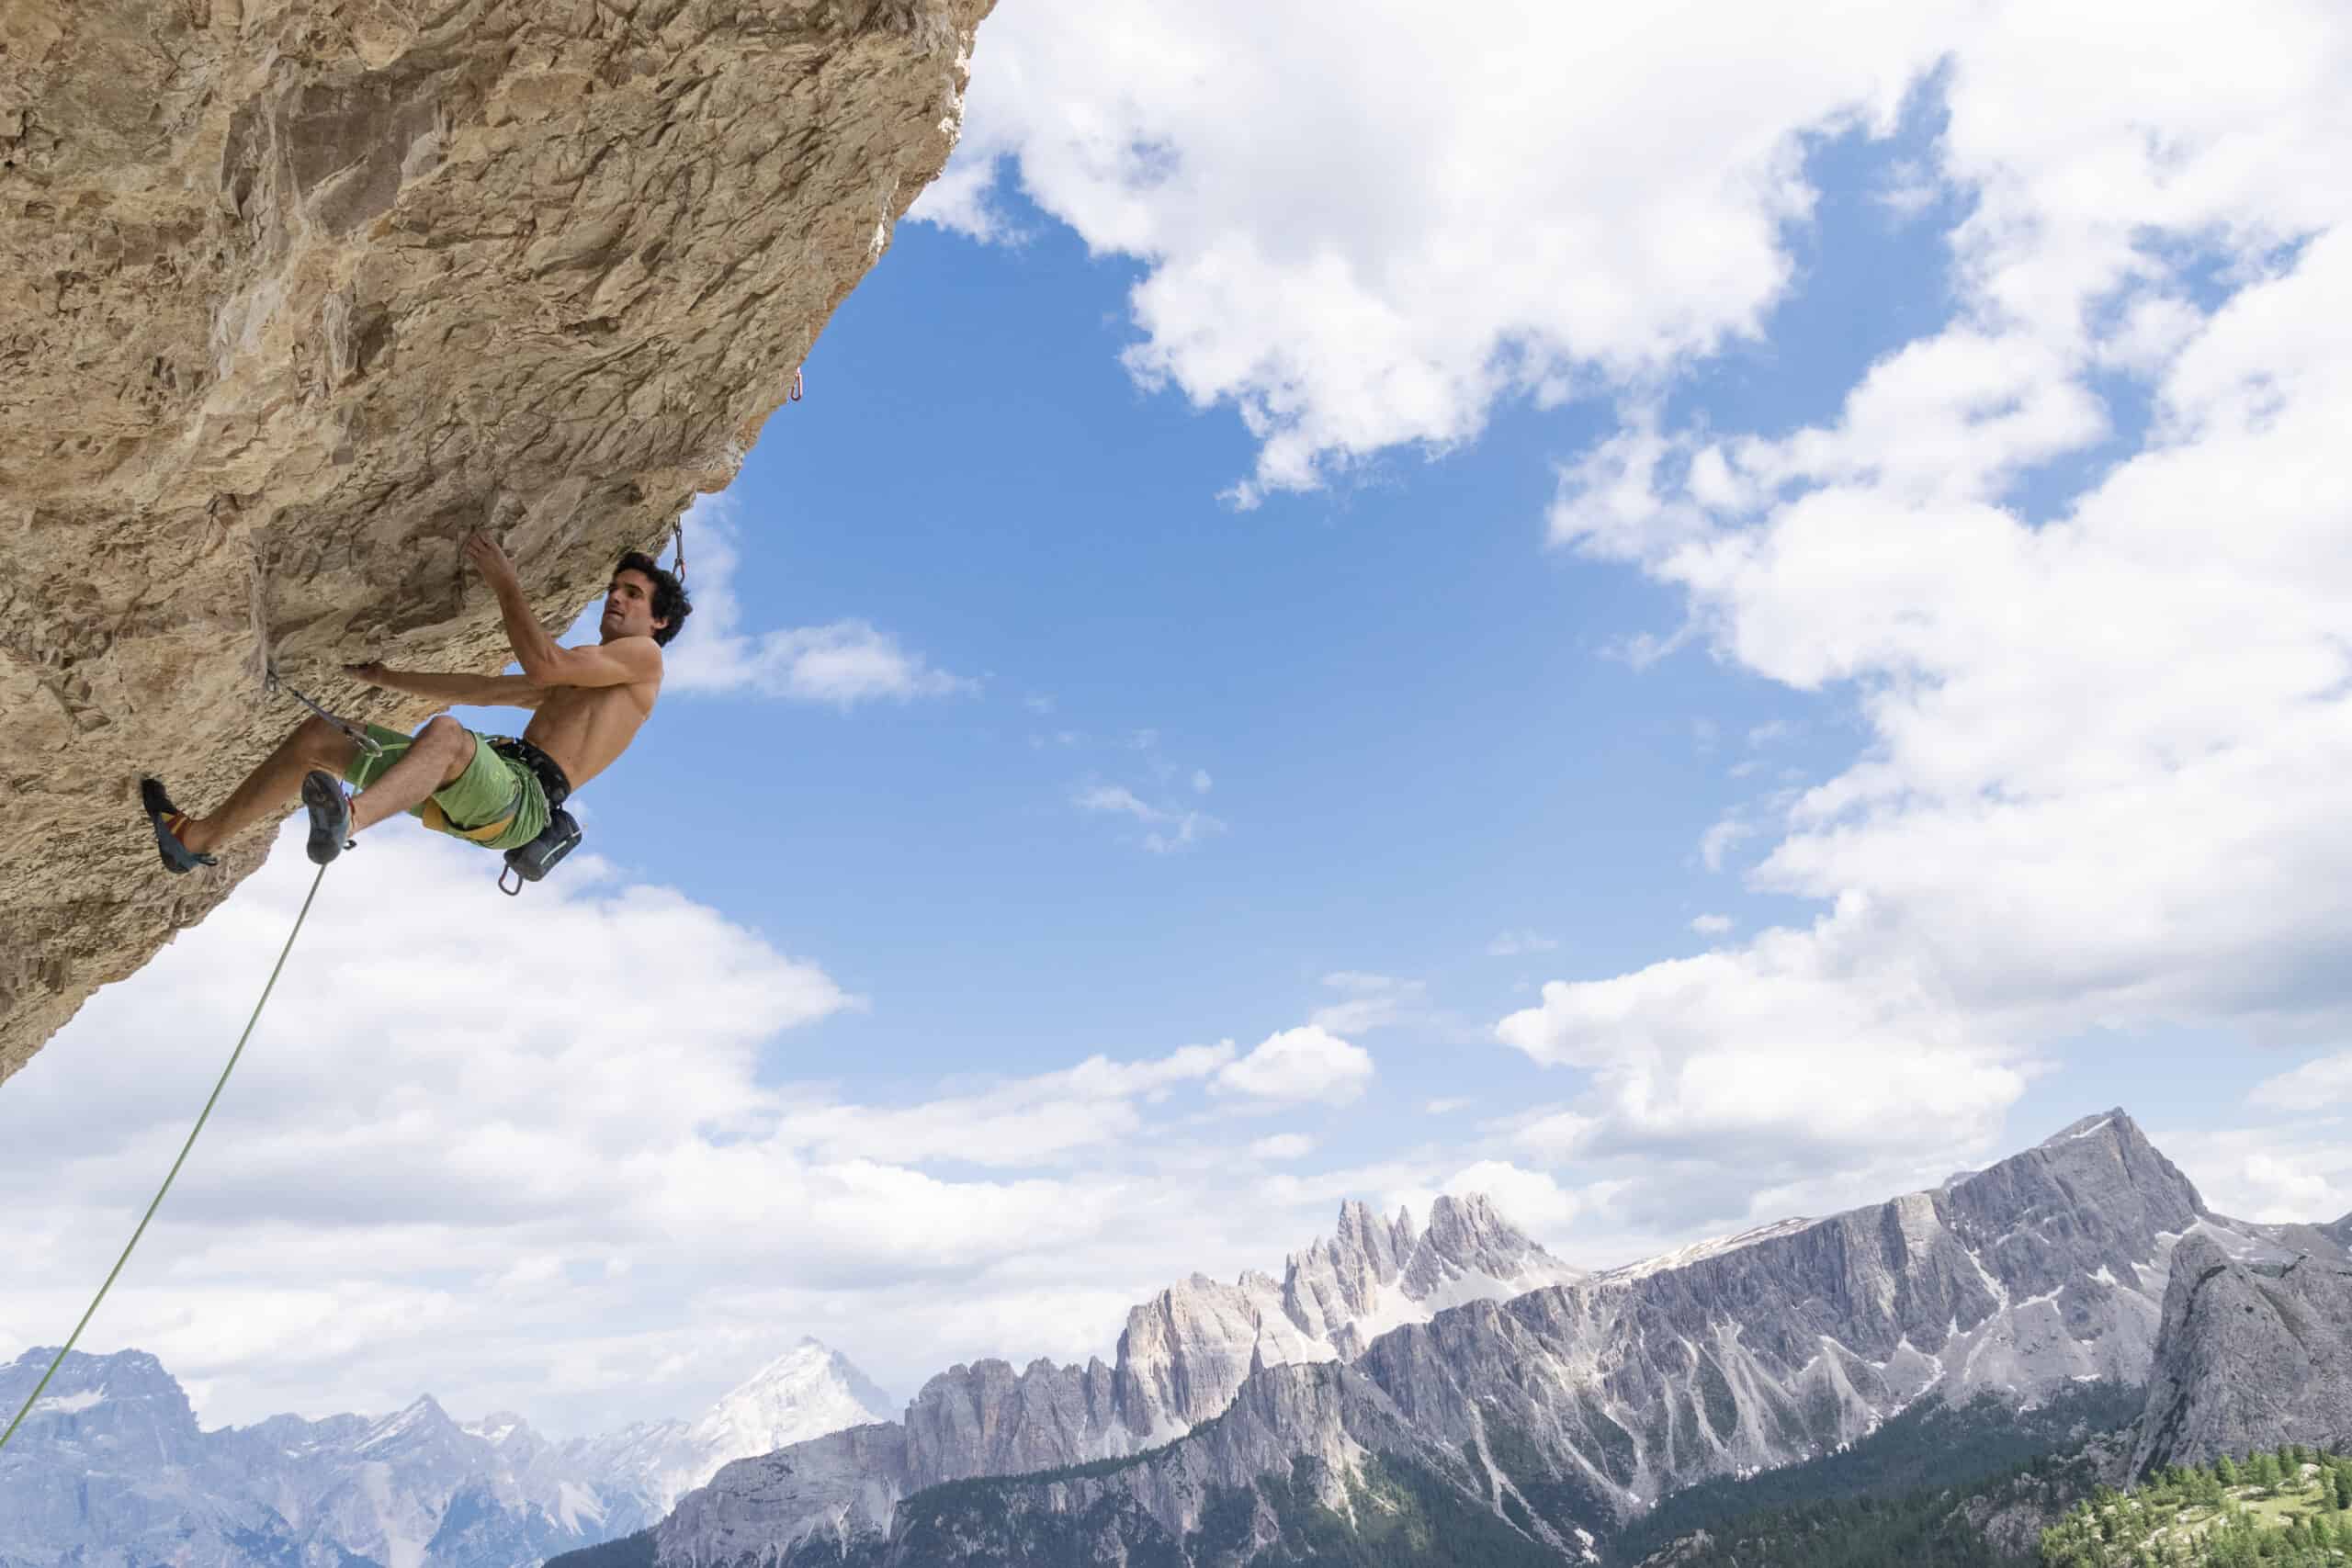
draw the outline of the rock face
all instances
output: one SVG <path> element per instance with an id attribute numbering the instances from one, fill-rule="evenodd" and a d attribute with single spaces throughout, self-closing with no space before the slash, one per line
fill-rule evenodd
<path id="1" fill-rule="evenodd" d="M 1156 1551 L 1189 1551 L 1290 1493 L 1272 1483 L 1306 1457 L 1319 1501 L 1360 1519 L 1380 1462 L 1409 1466 L 1426 1483 L 1509 1523 L 1521 1546 L 1568 1559 L 1668 1493 L 1698 1481 L 1815 1457 L 1857 1439 L 1923 1396 L 1962 1401 L 1986 1391 L 2022 1406 L 2087 1378 L 2139 1386 L 2148 1380 L 2176 1248 L 2211 1244 L 2249 1264 L 2293 1261 L 2278 1231 L 2211 1214 L 2189 1182 L 2120 1111 L 2079 1122 L 2034 1149 L 1934 1189 L 1818 1221 L 1790 1221 L 1580 1281 L 1470 1302 L 1384 1332 L 1347 1361 L 1263 1364 L 1238 1387 L 1227 1411 L 1162 1450 L 1098 1471 L 998 1483 L 988 1489 L 999 1513 L 1063 1519 L 1069 1562 L 1108 1560 L 1150 1538 Z M 794 1450 L 730 1467 L 656 1529 L 649 1545 L 662 1565 L 839 1561 L 846 1534 L 873 1562 L 927 1568 L 989 1560 L 987 1542 L 917 1537 L 956 1494 L 910 1468 L 888 1526 L 872 1502 L 853 1509 L 830 1497 Z M 736 1498 L 790 1468 L 806 1486 L 789 1514 L 744 1531 Z M 1362 1216 L 1350 1217 L 1348 1258 L 1295 1273 L 1345 1290 L 1373 1252 Z M 1245 1561 L 1274 1541 L 1260 1517 L 1237 1558 Z"/>
<path id="2" fill-rule="evenodd" d="M 1498 1299 L 1588 1276 L 1547 1253 L 1500 1216 L 1485 1195 L 1436 1198 L 1425 1234 L 1405 1211 L 1385 1223 L 1359 1201 L 1342 1204 L 1335 1235 L 1286 1259 L 1283 1281 L 1251 1270 L 1229 1287 L 1197 1274 L 1130 1310 L 1113 1366 L 1057 1367 L 1042 1359 L 1017 1375 L 1001 1360 L 953 1368 L 927 1382 L 907 1412 L 910 1489 L 976 1475 L 1005 1474 L 1085 1462 L 1165 1443 L 1224 1412 L 1253 1371 L 1352 1357 L 1372 1336 L 1470 1299 Z"/>
<path id="3" fill-rule="evenodd" d="M 186 1561 L 196 1568 L 232 1562 L 228 1542 L 265 1527 L 266 1510 L 254 1501 L 238 1502 L 219 1495 L 188 1401 L 153 1357 L 127 1352 L 112 1358 L 72 1358 L 18 1435 L 0 1455 L 0 1565 L 54 1563 L 74 1545 L 98 1564 Z M 0 1370 L 0 1398 L 12 1416 L 40 1373 L 30 1355 Z M 92 1515 L 107 1520 L 100 1533 L 87 1525 Z M 40 1462 L 28 1456 L 39 1447 L 51 1450 Z"/>
<path id="4" fill-rule="evenodd" d="M 1384 1223 L 1358 1201 L 1342 1205 L 1336 1234 L 1287 1258 L 1283 1282 L 1251 1270 L 1229 1287 L 1197 1274 L 1130 1310 L 1114 1366 L 1060 1367 L 1040 1359 L 1018 1375 L 1002 1360 L 956 1366 L 929 1381 L 907 1410 L 908 1490 L 969 1477 L 1049 1469 L 1125 1454 L 1170 1440 L 1224 1412 L 1251 1373 L 1271 1367 L 1340 1359 L 1393 1324 L 1423 1320 L 1460 1300 L 1502 1297 L 1587 1276 L 1550 1256 L 1500 1216 L 1483 1195 L 1435 1199 L 1427 1235 L 1418 1234 L 1408 1213 Z"/>
<path id="5" fill-rule="evenodd" d="M 477 525 L 501 536 L 550 626 L 563 627 L 626 548 L 654 544 L 694 493 L 727 484 L 830 313 L 862 276 L 953 144 L 975 31 L 992 0 L 650 0 L 627 6 L 541 0 L 95 0 L 0 8 L 0 537 L 11 567 L 0 587 L 0 856 L 10 868 L 0 904 L 0 1078 L 18 1068 L 95 987 L 134 972 L 175 929 L 199 920 L 263 855 L 258 832 L 208 874 L 161 875 L 134 795 L 141 772 L 165 776 L 183 803 L 209 809 L 301 714 L 259 689 L 265 655 L 312 694 L 395 724 L 424 711 L 366 699 L 336 672 L 349 660 L 490 671 L 507 660 L 491 598 L 458 566 L 458 541 Z"/>
<path id="6" fill-rule="evenodd" d="M 750 1562 L 908 1564 L 948 1563 L 1180 1562 L 1176 1545 L 1237 1477 L 1300 1473 L 1306 1500 L 1342 1511 L 1350 1506 L 1351 1483 L 1375 1456 L 1397 1456 L 1469 1484 L 1468 1465 L 1412 1429 L 1377 1387 L 1340 1363 L 1325 1361 L 1267 1369 L 1248 1380 L 1223 1415 L 1181 1442 L 1151 1450 L 1105 1473 L 1066 1472 L 1034 1481 L 938 1487 L 910 1502 L 879 1480 L 895 1459 L 900 1435 L 891 1426 L 862 1428 L 728 1468 L 711 1486 L 690 1495 L 645 1543 L 644 1559 L 659 1564 L 724 1568 Z M 1276 1540 L 1281 1525 L 1263 1503 L 1246 1506 L 1227 1529 L 1240 1539 Z"/>
<path id="7" fill-rule="evenodd" d="M 680 1561 L 723 1561 L 743 1540 L 838 1540 L 876 1537 L 902 1497 L 945 1482 L 1045 1471 L 1138 1453 L 1226 1416 L 1239 1392 L 1273 1369 L 1338 1362 L 1375 1330 L 1424 1320 L 1459 1301 L 1507 1296 L 1589 1277 L 1546 1253 L 1479 1196 L 1435 1199 L 1425 1233 L 1403 1212 L 1385 1222 L 1359 1201 L 1342 1205 L 1336 1234 L 1287 1258 L 1283 1280 L 1251 1270 L 1229 1287 L 1197 1274 L 1131 1309 L 1112 1365 L 1057 1366 L 1042 1359 L 1018 1373 L 1001 1359 L 956 1366 L 929 1381 L 908 1407 L 903 1427 L 863 1428 L 727 1467 L 704 1491 L 687 1497 L 656 1534 L 662 1550 Z"/>
<path id="8" fill-rule="evenodd" d="M 2170 1463 L 2204 1464 L 2224 1452 L 2235 1455 L 2291 1441 L 2344 1450 L 2352 1448 L 2352 1261 L 2342 1253 L 2305 1255 L 2285 1263 L 2249 1260 L 2202 1235 L 2187 1238 L 2176 1252 L 2146 1408 L 2133 1458 L 2133 1473 Z"/>
<path id="9" fill-rule="evenodd" d="M 684 1498 L 662 1527 L 685 1546 L 689 1560 L 723 1562 L 768 1558 L 782 1545 L 818 1549 L 883 1537 L 905 1492 L 907 1435 L 899 1425 L 884 1423 L 853 1428 L 727 1467 L 707 1486 Z"/>
<path id="10" fill-rule="evenodd" d="M 968 1509 L 917 1505 L 905 1511 L 884 1561 L 891 1564 L 1041 1561 L 1032 1543 L 1059 1536 L 1072 1550 L 1043 1561 L 1182 1562 L 1171 1551 L 1189 1535 L 1201 1535 L 1221 1496 L 1239 1501 L 1217 1533 L 1238 1542 L 1273 1542 L 1283 1532 L 1281 1510 L 1235 1478 L 1277 1475 L 1292 1481 L 1306 1501 L 1344 1516 L 1356 1509 L 1356 1483 L 1376 1462 L 1403 1463 L 1468 1487 L 1473 1472 L 1458 1452 L 1446 1450 L 1412 1427 L 1378 1387 L 1340 1363 L 1308 1363 L 1268 1370 L 1248 1381 L 1223 1416 L 1183 1441 L 1152 1451 L 1108 1475 L 1079 1474 L 989 1489 Z M 922 1501 L 933 1505 L 951 1494 L 944 1489 Z M 1102 1542 L 1099 1553 L 1085 1551 L 1090 1540 Z"/>
<path id="11" fill-rule="evenodd" d="M 274 1562 L 391 1568 L 530 1568 L 553 1554 L 626 1534 L 661 1517 L 681 1493 L 707 1481 L 724 1463 L 872 1418 L 888 1401 L 843 1358 L 806 1340 L 722 1398 L 698 1419 L 639 1427 L 616 1436 L 551 1443 L 511 1413 L 461 1427 L 428 1395 L 390 1416 L 274 1417 L 251 1427 L 201 1432 L 180 1386 L 151 1355 L 70 1356 L 26 1425 L 0 1456 L 0 1568 L 75 1562 L 92 1568 L 130 1568 L 166 1561 L 195 1568 Z M 0 1401 L 11 1416 L 50 1360 L 38 1350 L 0 1368 Z"/>
<path id="12" fill-rule="evenodd" d="M 2253 1252 L 2269 1245 L 2209 1214 L 2193 1187 L 2120 1111 L 2078 1123 L 2033 1149 L 1941 1188 L 1603 1276 L 1588 1285 L 1468 1306 L 1377 1340 L 1357 1363 L 1425 1433 L 1494 1447 L 1498 1467 L 1555 1490 L 1562 1520 L 1598 1529 L 1699 1479 L 1788 1463 L 1854 1440 L 1927 1392 L 1955 1401 L 1989 1389 L 2023 1403 L 2086 1377 L 2138 1384 L 2147 1378 L 2169 1254 L 2181 1235 L 2210 1230 Z"/>

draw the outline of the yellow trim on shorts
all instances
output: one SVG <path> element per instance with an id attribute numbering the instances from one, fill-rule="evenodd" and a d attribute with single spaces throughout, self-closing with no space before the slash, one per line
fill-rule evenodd
<path id="1" fill-rule="evenodd" d="M 519 814 L 520 807 L 496 821 L 469 829 L 458 827 L 450 821 L 438 801 L 428 798 L 420 813 L 424 824 L 429 829 L 481 844 L 492 843 L 508 830 Z"/>

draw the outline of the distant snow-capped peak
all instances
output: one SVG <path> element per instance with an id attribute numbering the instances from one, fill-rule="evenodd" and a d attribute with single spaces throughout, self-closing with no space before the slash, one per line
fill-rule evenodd
<path id="1" fill-rule="evenodd" d="M 804 1338 L 721 1397 L 689 1426 L 670 1430 L 647 1466 L 651 1489 L 666 1507 L 673 1499 L 707 1483 L 725 1464 L 847 1427 L 892 1419 L 898 1412 L 889 1396 L 844 1357 L 813 1338 Z"/>
<path id="2" fill-rule="evenodd" d="M 718 1400 L 690 1428 L 689 1440 L 713 1450 L 729 1448 L 730 1458 L 763 1451 L 841 1427 L 892 1418 L 898 1413 L 888 1397 L 843 1357 L 813 1338 L 805 1338 Z"/>

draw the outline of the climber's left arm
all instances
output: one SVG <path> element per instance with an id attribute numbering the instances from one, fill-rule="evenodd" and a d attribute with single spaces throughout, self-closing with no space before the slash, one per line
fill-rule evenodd
<path id="1" fill-rule="evenodd" d="M 497 544 L 478 530 L 465 540 L 464 553 L 496 593 L 507 634 L 525 679 L 534 686 L 610 687 L 660 680 L 662 665 L 659 648 L 650 637 L 633 637 L 594 646 L 567 649 L 558 645 L 540 625 L 524 593 L 514 566 Z"/>

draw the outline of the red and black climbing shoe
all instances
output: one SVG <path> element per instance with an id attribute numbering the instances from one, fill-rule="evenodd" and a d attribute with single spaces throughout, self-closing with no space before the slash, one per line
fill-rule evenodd
<path id="1" fill-rule="evenodd" d="M 350 847 L 349 834 L 351 817 L 348 800 L 339 781 L 326 772 L 314 770 L 304 774 L 300 795 L 311 818 L 306 854 L 312 863 L 324 867 L 345 849 Z"/>
<path id="2" fill-rule="evenodd" d="M 172 874 L 178 874 L 219 863 L 214 856 L 187 849 L 177 837 L 187 818 L 173 805 L 160 781 L 150 776 L 141 780 L 140 796 L 153 830 L 164 866 Z"/>

